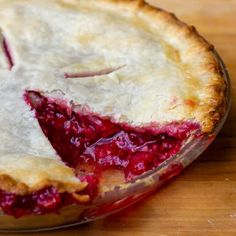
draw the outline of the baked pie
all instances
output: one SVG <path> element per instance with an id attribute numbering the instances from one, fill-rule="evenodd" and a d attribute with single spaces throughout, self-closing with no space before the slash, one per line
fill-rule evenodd
<path id="1" fill-rule="evenodd" d="M 186 142 L 205 134 L 210 135 L 225 114 L 226 105 L 225 92 L 226 85 L 212 46 L 207 43 L 194 29 L 179 21 L 175 16 L 160 9 L 155 9 L 142 1 L 136 0 L 50 0 L 0 0 L 1 51 L 0 56 L 0 95 L 1 99 L 0 114 L 0 204 L 3 213 L 19 218 L 28 215 L 41 215 L 59 212 L 65 206 L 89 204 L 102 192 L 111 187 L 110 179 L 115 178 L 117 184 L 135 181 L 139 176 L 155 168 L 178 153 Z"/>

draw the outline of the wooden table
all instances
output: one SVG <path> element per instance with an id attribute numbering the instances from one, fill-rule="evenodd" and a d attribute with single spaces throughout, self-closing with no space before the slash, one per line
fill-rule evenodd
<path id="1" fill-rule="evenodd" d="M 193 164 L 174 180 L 155 194 L 144 201 L 114 216 L 78 227 L 59 231 L 34 234 L 35 235 L 74 235 L 93 236 L 107 235 L 111 236 L 116 235 L 126 236 L 131 235 L 139 236 L 144 235 L 180 235 L 236 235 L 236 103 L 235 99 L 233 102 L 231 112 L 226 124 L 218 138 L 204 154 Z M 236 0 L 149 0 L 151 2 L 176 13 L 181 19 L 191 24 L 196 26 L 199 30 L 210 42 L 214 44 L 224 60 L 229 69 L 232 80 L 232 96 L 236 99 Z M 10 235 L 21 235 L 19 234 L 7 234 Z"/>

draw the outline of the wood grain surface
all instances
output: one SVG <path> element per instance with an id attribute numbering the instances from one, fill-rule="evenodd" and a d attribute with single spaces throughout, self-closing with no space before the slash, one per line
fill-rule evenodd
<path id="1" fill-rule="evenodd" d="M 216 140 L 202 156 L 179 176 L 160 190 L 142 202 L 120 213 L 110 217 L 77 227 L 58 231 L 32 234 L 45 236 L 50 235 L 76 235 L 91 236 L 110 235 L 108 236 L 119 235 L 125 236 L 131 235 L 140 236 L 147 235 L 151 236 L 156 235 L 236 235 L 236 0 L 150 0 L 150 2 L 173 12 L 184 21 L 196 27 L 216 48 L 224 60 L 230 73 L 232 81 L 232 94 L 233 98 L 232 107 L 229 117 L 225 126 Z M 21 235 L 19 234 L 7 234 L 10 235 Z"/>

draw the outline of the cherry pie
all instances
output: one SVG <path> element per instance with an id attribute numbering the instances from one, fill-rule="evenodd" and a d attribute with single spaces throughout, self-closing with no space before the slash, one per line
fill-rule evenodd
<path id="1" fill-rule="evenodd" d="M 100 0 L 1 0 L 0 5 L 1 50 L 0 55 L 0 95 L 1 101 L 0 114 L 0 205 L 3 212 L 18 218 L 27 215 L 40 215 L 59 212 L 64 206 L 87 204 L 103 191 L 109 187 L 110 176 L 115 177 L 118 184 L 133 181 L 142 174 L 157 167 L 180 151 L 181 147 L 192 138 L 196 138 L 204 134 L 211 134 L 225 112 L 225 83 L 218 63 L 213 52 L 213 47 L 202 38 L 193 27 L 188 27 L 173 15 L 160 9 L 155 9 L 140 0 L 124 0 L 120 1 Z"/>

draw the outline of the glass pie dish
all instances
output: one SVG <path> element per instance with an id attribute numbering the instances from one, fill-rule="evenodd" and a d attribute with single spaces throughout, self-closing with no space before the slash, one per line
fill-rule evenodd
<path id="1" fill-rule="evenodd" d="M 155 191 L 167 181 L 177 175 L 187 166 L 191 163 L 211 144 L 222 127 L 227 117 L 229 111 L 231 99 L 230 92 L 230 79 L 226 68 L 223 62 L 217 52 L 214 53 L 221 67 L 226 84 L 226 88 L 227 110 L 224 116 L 219 123 L 212 134 L 208 135 L 205 134 L 198 137 L 190 137 L 185 143 L 178 153 L 164 162 L 156 168 L 145 173 L 128 183 L 120 184 L 116 184 L 116 180 L 111 181 L 112 187 L 107 188 L 108 190 L 99 195 L 90 203 L 82 205 L 72 205 L 64 208 L 57 214 L 50 214 L 38 216 L 25 216 L 17 219 L 12 216 L 5 215 L 4 213 L 0 213 L 0 231 L 4 232 L 19 231 L 37 231 L 58 229 L 81 224 L 112 214 L 125 208 L 139 201 Z"/>

